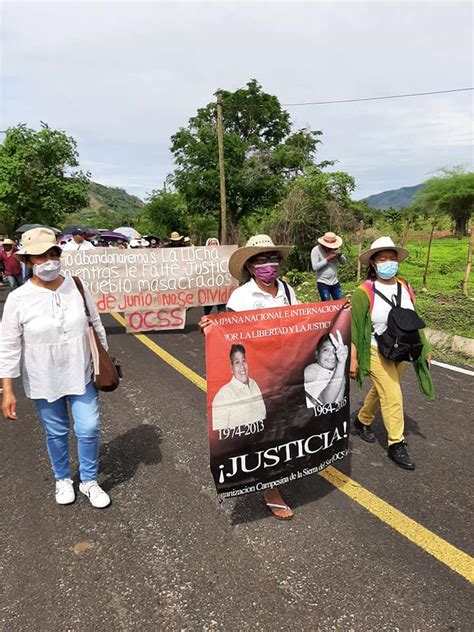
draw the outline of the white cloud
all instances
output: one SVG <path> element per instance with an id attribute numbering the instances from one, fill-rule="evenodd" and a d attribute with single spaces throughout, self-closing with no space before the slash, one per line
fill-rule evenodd
<path id="1" fill-rule="evenodd" d="M 470 19 L 472 9 L 468 3 L 445 2 L 209 2 L 3 2 L 2 86 L 2 128 L 23 121 L 38 127 L 40 119 L 65 130 L 78 140 L 83 166 L 91 165 L 94 179 L 142 193 L 158 187 L 172 168 L 169 137 L 195 113 L 196 109 L 210 101 L 217 88 L 236 89 L 255 76 L 267 91 L 276 94 L 283 103 L 326 100 L 463 87 L 469 85 L 472 76 Z M 469 161 L 469 140 L 472 109 L 469 93 L 377 102 L 289 108 L 297 127 L 308 125 L 324 132 L 321 158 L 339 158 L 339 166 L 356 175 L 362 194 L 414 183 L 438 166 Z"/>

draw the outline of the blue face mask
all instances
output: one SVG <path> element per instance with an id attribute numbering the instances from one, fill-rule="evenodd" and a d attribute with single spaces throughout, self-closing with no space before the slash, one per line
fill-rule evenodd
<path id="1" fill-rule="evenodd" d="M 396 276 L 398 269 L 399 264 L 395 261 L 391 261 L 387 262 L 377 263 L 376 266 L 377 275 L 384 280 L 389 280 Z"/>

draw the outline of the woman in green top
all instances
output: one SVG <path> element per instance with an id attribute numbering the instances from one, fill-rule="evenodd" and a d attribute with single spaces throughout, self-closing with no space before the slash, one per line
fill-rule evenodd
<path id="1" fill-rule="evenodd" d="M 395 245 L 390 237 L 382 237 L 373 242 L 370 249 L 361 254 L 360 261 L 367 265 L 367 278 L 352 295 L 352 346 L 350 374 L 361 385 L 367 374 L 371 378 L 372 386 L 354 423 L 356 429 L 364 441 L 375 442 L 375 436 L 372 430 L 372 423 L 379 406 L 388 437 L 388 456 L 400 467 L 411 470 L 415 469 L 415 465 L 408 455 L 404 441 L 404 422 L 401 380 L 407 362 L 395 362 L 382 356 L 378 350 L 377 336 L 382 334 L 387 327 L 387 320 L 391 307 L 381 294 L 390 302 L 397 294 L 398 285 L 401 284 L 401 307 L 414 310 L 415 297 L 412 289 L 408 282 L 397 276 L 399 262 L 403 261 L 408 255 L 408 251 Z M 434 390 L 429 369 L 431 361 L 430 347 L 421 329 L 419 332 L 423 346 L 421 354 L 413 363 L 418 379 L 421 391 L 431 399 L 434 399 Z"/>

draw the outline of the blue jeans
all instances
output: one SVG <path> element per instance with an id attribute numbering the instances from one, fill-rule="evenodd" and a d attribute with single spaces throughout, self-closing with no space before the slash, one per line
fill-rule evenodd
<path id="1" fill-rule="evenodd" d="M 100 433 L 98 393 L 92 381 L 87 385 L 85 394 L 65 396 L 53 402 L 48 402 L 44 399 L 34 400 L 40 419 L 44 427 L 47 447 L 52 467 L 56 480 L 70 478 L 69 449 L 69 415 L 67 406 L 69 402 L 74 423 L 74 430 L 77 440 L 77 447 L 81 482 L 96 480 L 98 472 Z"/>
<path id="2" fill-rule="evenodd" d="M 317 286 L 321 301 L 327 301 L 331 300 L 339 300 L 343 298 L 343 294 L 341 286 L 339 282 L 333 285 L 328 285 L 324 283 L 317 282 Z"/>
<path id="3" fill-rule="evenodd" d="M 21 274 L 17 274 L 19 275 L 6 275 L 7 280 L 9 284 L 11 290 L 15 290 L 23 284 L 23 279 Z"/>

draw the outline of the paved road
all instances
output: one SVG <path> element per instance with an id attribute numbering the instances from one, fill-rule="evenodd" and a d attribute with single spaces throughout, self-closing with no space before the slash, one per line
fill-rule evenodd
<path id="1" fill-rule="evenodd" d="M 209 471 L 205 412 L 205 394 L 106 316 L 105 320 L 113 352 L 122 358 L 127 377 L 118 391 L 102 396 L 103 424 L 102 478 L 114 501 L 109 509 L 93 510 L 83 496 L 70 507 L 57 507 L 43 437 L 29 401 L 19 396 L 19 423 L 0 422 L 2 512 L 1 517 L 1 631 L 181 630 L 472 630 L 472 586 L 459 574 L 437 560 L 317 475 L 286 488 L 285 494 L 297 513 L 289 524 L 272 519 L 257 494 L 218 504 Z M 472 554 L 470 473 L 473 377 L 434 367 L 438 399 L 431 404 L 419 396 L 411 370 L 406 379 L 407 439 L 418 469 L 414 472 L 401 471 L 385 457 L 383 425 L 377 423 L 377 444 L 369 445 L 352 436 L 350 457 L 339 466 L 346 474 L 382 499 L 462 551 Z M 195 324 L 199 310 L 191 310 L 186 332 L 153 334 L 149 337 L 199 374 L 204 375 L 203 342 Z M 355 411 L 363 396 L 354 389 L 353 402 Z M 0 290 L 2 302 L 7 292 Z"/>

